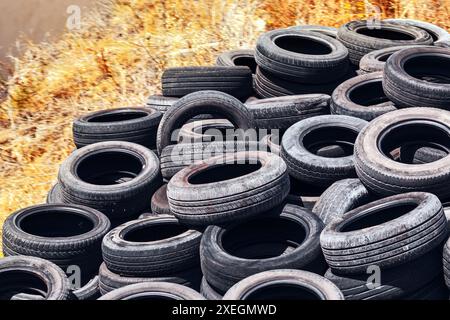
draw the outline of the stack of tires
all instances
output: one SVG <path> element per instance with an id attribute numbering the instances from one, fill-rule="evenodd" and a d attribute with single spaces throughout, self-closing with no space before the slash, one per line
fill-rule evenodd
<path id="1" fill-rule="evenodd" d="M 411 20 L 389 20 L 372 27 L 368 21 L 352 21 L 337 29 L 318 26 L 301 26 L 267 32 L 258 39 L 255 50 L 232 50 L 219 55 L 216 66 L 187 67 L 166 69 L 162 77 L 162 95 L 150 95 L 145 106 L 105 110 L 83 115 L 73 122 L 73 136 L 77 149 L 61 164 L 57 182 L 48 194 L 47 204 L 22 209 L 11 215 L 3 226 L 3 251 L 6 258 L 0 260 L 0 299 L 29 300 L 101 299 L 106 300 L 158 299 L 193 300 L 317 299 L 321 300 L 402 299 L 449 299 L 450 278 L 450 49 L 444 47 L 449 38 L 447 32 L 433 25 Z"/>

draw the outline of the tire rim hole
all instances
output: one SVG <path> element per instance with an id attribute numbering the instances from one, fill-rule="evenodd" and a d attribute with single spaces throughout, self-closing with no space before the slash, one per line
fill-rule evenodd
<path id="1" fill-rule="evenodd" d="M 358 132 L 353 129 L 335 126 L 328 126 L 315 129 L 305 135 L 300 143 L 310 152 L 321 157 L 332 158 L 339 158 L 353 155 L 354 147 Z"/>
<path id="2" fill-rule="evenodd" d="M 322 300 L 322 297 L 312 290 L 306 287 L 302 286 L 298 284 L 282 283 L 270 283 L 256 288 L 247 293 L 241 300 Z"/>
<path id="3" fill-rule="evenodd" d="M 331 47 L 327 45 L 323 42 L 316 40 L 299 36 L 283 36 L 278 38 L 274 40 L 275 45 L 276 45 L 282 49 L 293 52 L 301 54 L 318 55 L 326 55 L 332 53 Z"/>
<path id="4" fill-rule="evenodd" d="M 365 27 L 357 30 L 355 31 L 358 33 L 366 36 L 380 39 L 395 40 L 415 40 L 415 38 L 411 35 L 407 33 L 383 28 L 382 27 L 378 29 Z"/>
<path id="5" fill-rule="evenodd" d="M 151 242 L 168 239 L 178 236 L 188 231 L 189 229 L 180 225 L 177 223 L 166 223 L 164 224 L 158 224 L 142 226 L 138 228 L 134 228 L 124 233 L 123 238 L 125 241 L 141 243 L 147 242 Z"/>
<path id="6" fill-rule="evenodd" d="M 353 102 L 359 105 L 368 107 L 369 106 L 375 105 L 387 102 L 389 102 L 389 100 L 384 93 L 381 78 L 379 81 L 375 81 L 366 83 L 356 87 L 349 92 L 349 99 Z"/>
<path id="7" fill-rule="evenodd" d="M 406 73 L 415 78 L 428 82 L 433 83 L 450 84 L 450 55 L 447 57 L 435 55 L 430 55 L 424 54 L 419 56 L 413 57 L 407 60 L 404 64 L 404 69 Z"/>
<path id="8" fill-rule="evenodd" d="M 142 118 L 147 116 L 147 113 L 138 111 L 125 111 L 123 112 L 114 112 L 98 115 L 92 117 L 87 120 L 88 122 L 97 123 L 119 122 L 124 121 L 128 121 L 137 119 Z"/>
<path id="9" fill-rule="evenodd" d="M 9 300 L 16 295 L 21 294 L 28 294 L 40 296 L 46 298 L 48 290 L 46 283 L 37 275 L 33 273 L 27 271 L 17 270 L 12 271 L 6 271 L 0 273 L 0 300 Z"/>
<path id="10" fill-rule="evenodd" d="M 250 68 L 253 74 L 257 73 L 256 72 L 257 65 L 255 59 L 251 57 L 238 57 L 233 60 L 233 63 L 237 66 L 246 66 Z"/>
<path id="11" fill-rule="evenodd" d="M 261 162 L 255 163 L 248 163 L 248 160 L 245 159 L 246 163 L 220 164 L 209 167 L 199 172 L 194 174 L 187 179 L 190 184 L 204 184 L 225 181 L 244 176 L 250 174 L 259 170 L 262 166 Z M 239 162 L 239 159 L 235 160 Z"/>

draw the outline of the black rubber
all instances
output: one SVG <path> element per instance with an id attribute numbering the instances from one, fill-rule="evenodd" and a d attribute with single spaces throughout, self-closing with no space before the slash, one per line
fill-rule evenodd
<path id="1" fill-rule="evenodd" d="M 217 292 L 217 290 L 211 287 L 204 277 L 203 276 L 201 283 L 200 289 L 200 293 L 208 300 L 216 300 L 214 301 L 222 300 L 224 294 Z"/>
<path id="2" fill-rule="evenodd" d="M 65 203 L 71 203 L 84 205 L 97 209 L 109 217 L 114 226 L 114 220 L 122 220 L 136 217 L 150 207 L 150 197 L 162 184 L 159 168 L 159 160 L 153 152 L 142 146 L 128 142 L 118 142 L 112 141 L 93 144 L 73 152 L 63 163 L 60 168 L 58 178 L 61 188 L 62 197 Z"/>
<path id="3" fill-rule="evenodd" d="M 372 281 L 368 281 L 374 271 L 378 272 L 378 270 L 369 270 L 361 274 L 347 275 L 343 275 L 335 274 L 329 269 L 325 275 L 325 277 L 334 283 L 343 293 L 346 300 L 396 300 L 405 298 L 417 291 L 442 274 L 441 249 L 440 247 L 414 260 L 390 269 L 379 269 L 380 283 L 375 283 L 376 279 Z"/>
<path id="4" fill-rule="evenodd" d="M 163 214 L 170 215 L 172 214 L 170 210 L 170 209 L 167 196 L 167 184 L 164 184 L 163 186 L 156 191 L 153 195 L 151 199 L 151 208 L 152 214 L 156 214 L 161 215 Z"/>
<path id="5" fill-rule="evenodd" d="M 359 132 L 367 125 L 366 121 L 358 118 L 340 115 L 324 115 L 303 120 L 290 127 L 285 133 L 282 140 L 282 147 L 281 154 L 287 165 L 290 175 L 298 180 L 313 184 L 320 186 L 328 186 L 336 181 L 356 176 L 353 160 L 353 145 Z M 331 146 L 339 146 L 345 150 L 344 155 L 336 157 L 332 156 L 322 156 L 317 154 L 318 150 Z"/>
<path id="6" fill-rule="evenodd" d="M 443 262 L 444 270 L 445 282 L 448 288 L 450 289 L 450 237 L 446 242 L 444 246 L 443 253 Z"/>
<path id="7" fill-rule="evenodd" d="M 40 258 L 23 256 L 15 256 L 0 259 L 0 300 L 6 300 L 15 299 L 15 295 L 23 295 L 18 300 L 65 300 L 69 299 L 70 293 L 69 286 L 69 282 L 64 272 L 56 265 L 46 260 Z"/>
<path id="8" fill-rule="evenodd" d="M 392 102 L 384 95 L 382 83 L 383 77 L 383 72 L 376 72 L 368 74 L 360 75 L 344 82 L 335 89 L 331 97 L 330 109 L 332 114 L 345 115 L 355 117 L 369 121 L 385 113 L 397 110 L 393 102 Z"/>
<path id="9" fill-rule="evenodd" d="M 301 270 L 283 269 L 262 272 L 251 276 L 234 285 L 224 296 L 223 300 L 275 300 L 279 301 L 286 300 L 344 300 L 344 295 L 332 282 L 321 276 L 313 273 Z"/>
<path id="10" fill-rule="evenodd" d="M 405 146 L 401 147 L 401 152 L 400 159 L 403 163 L 404 161 L 416 164 L 422 164 L 429 163 L 440 160 L 445 157 L 450 153 L 449 149 L 442 150 L 437 148 L 429 147 L 425 147 L 419 144 L 409 144 Z"/>
<path id="11" fill-rule="evenodd" d="M 444 41 L 450 41 L 450 34 L 444 29 L 434 24 L 428 22 L 411 19 L 385 19 L 384 21 L 391 23 L 394 23 L 402 25 L 408 25 L 413 26 L 424 30 L 431 35 L 433 40 L 435 46 L 436 45 Z"/>
<path id="12" fill-rule="evenodd" d="M 329 108 L 330 96 L 323 94 L 309 94 L 307 95 L 299 95 L 261 99 L 246 104 L 246 105 L 254 117 L 257 128 L 270 130 L 277 129 L 284 131 L 297 122 L 304 119 L 320 115 L 329 114 Z"/>
<path id="13" fill-rule="evenodd" d="M 20 255 L 32 256 L 47 259 L 66 271 L 69 266 L 75 265 L 80 268 L 82 284 L 84 285 L 96 275 L 102 260 L 101 253 L 101 241 L 110 228 L 110 223 L 107 217 L 99 211 L 83 206 L 64 204 L 47 204 L 29 207 L 18 211 L 9 216 L 5 221 L 2 234 L 3 252 L 5 256 Z"/>
<path id="14" fill-rule="evenodd" d="M 148 108 L 135 108 L 124 108 L 105 110 L 94 112 L 80 117 L 73 122 L 73 136 L 75 145 L 79 148 L 95 143 L 106 141 L 126 141 L 136 143 L 144 146 L 150 149 L 156 149 L 156 137 L 157 129 L 163 115 L 158 111 Z"/>
<path id="15" fill-rule="evenodd" d="M 125 276 L 114 273 L 107 268 L 105 264 L 101 264 L 99 272 L 99 289 L 101 294 L 104 295 L 116 289 L 124 287 L 133 284 L 148 282 L 167 282 L 179 284 L 197 290 L 199 289 L 202 276 L 200 266 L 177 273 L 154 277 L 141 277 Z"/>
<path id="16" fill-rule="evenodd" d="M 286 205 L 280 213 L 274 212 L 251 220 L 246 222 L 236 223 L 226 226 L 211 226 L 207 228 L 202 239 L 200 248 L 201 264 L 204 277 L 209 284 L 221 292 L 225 292 L 235 284 L 245 278 L 263 271 L 278 269 L 301 269 L 323 274 L 326 268 L 320 248 L 319 238 L 323 225 L 319 218 L 308 210 L 297 206 Z"/>
<path id="17" fill-rule="evenodd" d="M 414 192 L 388 197 L 368 204 L 355 209 L 334 220 L 326 226 L 320 238 L 321 246 L 326 260 L 332 271 L 341 274 L 351 274 L 366 273 L 368 267 L 375 265 L 381 268 L 391 268 L 416 259 L 440 246 L 448 236 L 447 222 L 443 211 L 442 204 L 434 194 L 419 192 Z"/>
<path id="18" fill-rule="evenodd" d="M 388 98 L 400 107 L 432 107 L 450 110 L 450 50 L 438 47 L 416 47 L 402 50 L 393 54 L 386 62 L 383 81 L 384 92 Z"/>
<path id="19" fill-rule="evenodd" d="M 156 110 L 163 114 L 176 102 L 180 99 L 179 98 L 173 97 L 166 97 L 162 95 L 152 95 L 147 98 L 146 103 L 146 107 L 148 107 L 154 110 Z"/>
<path id="20" fill-rule="evenodd" d="M 113 229 L 104 237 L 102 245 L 103 259 L 108 269 L 115 273 L 123 275 L 144 277 L 151 277 L 160 276 L 183 271 L 183 270 L 192 268 L 199 264 L 199 247 L 202 234 L 198 231 L 189 229 L 181 225 L 175 217 L 167 215 L 159 215 L 152 217 L 131 221 Z"/>
<path id="21" fill-rule="evenodd" d="M 299 25 L 301 26 L 297 26 L 291 27 L 292 29 L 300 31 L 311 31 L 320 33 L 333 38 L 336 39 L 337 37 L 337 33 L 338 29 L 333 27 L 324 26 L 318 25 Z"/>
<path id="22" fill-rule="evenodd" d="M 64 202 L 61 191 L 61 186 L 59 183 L 55 183 L 49 191 L 46 198 L 46 203 L 49 204 L 63 204 Z"/>
<path id="23" fill-rule="evenodd" d="M 310 83 L 317 84 L 331 82 L 335 81 L 343 77 L 347 74 L 349 66 L 348 51 L 339 41 L 323 34 L 309 31 L 291 29 L 280 29 L 267 32 L 260 36 L 257 41 L 255 57 L 259 67 L 278 77 L 292 81 L 302 83 Z"/>
<path id="24" fill-rule="evenodd" d="M 236 98 L 245 100 L 253 94 L 253 87 L 252 72 L 249 67 L 241 66 L 232 67 L 220 66 L 210 66 L 206 67 L 188 67 L 170 68 L 165 70 L 162 76 L 162 90 L 164 96 L 181 97 L 194 92 L 208 90 L 213 90 L 223 92 L 231 95 Z"/>
<path id="25" fill-rule="evenodd" d="M 390 47 L 372 51 L 363 56 L 359 64 L 360 70 L 362 73 L 379 72 L 383 72 L 384 70 L 385 64 L 389 57 L 393 54 L 401 50 L 414 47 L 421 47 L 418 45 L 416 46 L 400 46 Z"/>
<path id="26" fill-rule="evenodd" d="M 210 158 L 202 162 L 198 162 L 176 174 L 168 183 L 168 193 L 169 205 L 172 212 L 183 224 L 195 226 L 199 225 L 204 226 L 237 221 L 252 217 L 271 209 L 282 203 L 289 191 L 289 179 L 284 161 L 278 156 L 265 152 L 240 152 L 232 154 Z"/>
<path id="27" fill-rule="evenodd" d="M 190 288 L 177 284 L 165 282 L 145 282 L 143 283 L 133 284 L 111 291 L 97 300 L 147 300 L 151 301 L 158 300 L 206 300 L 199 293 Z"/>
<path id="28" fill-rule="evenodd" d="M 217 58 L 216 65 L 221 66 L 244 66 L 249 67 L 253 74 L 257 71 L 256 70 L 257 65 L 255 59 L 255 51 L 248 49 L 243 49 L 241 50 L 233 50 L 221 53 Z"/>
<path id="29" fill-rule="evenodd" d="M 327 189 L 323 193 L 313 208 L 312 211 L 319 216 L 326 226 L 327 225 L 337 218 L 342 216 L 355 208 L 375 200 L 375 196 L 372 195 L 362 183 L 359 179 L 344 179 L 334 183 Z"/>
<path id="30" fill-rule="evenodd" d="M 179 129 L 189 120 L 197 115 L 206 114 L 213 114 L 217 116 L 228 120 L 237 128 L 244 130 L 255 128 L 253 117 L 244 105 L 238 100 L 227 94 L 216 91 L 202 91 L 187 95 L 174 104 L 174 106 L 165 113 L 162 119 L 158 130 L 157 141 L 158 152 L 160 153 L 167 146 L 177 141 L 172 136 L 175 130 Z"/>
<path id="31" fill-rule="evenodd" d="M 423 30 L 412 26 L 405 26 L 381 21 L 373 25 L 369 21 L 363 20 L 352 21 L 340 27 L 338 31 L 338 35 L 337 39 L 343 43 L 348 48 L 350 60 L 353 64 L 358 65 L 362 57 L 366 54 L 372 51 L 390 47 L 408 45 L 428 45 L 432 44 L 433 40 L 430 34 Z"/>
<path id="32" fill-rule="evenodd" d="M 421 191 L 434 193 L 444 200 L 450 197 L 450 191 L 448 187 L 450 180 L 450 157 L 448 156 L 438 161 L 418 165 L 394 159 L 391 153 L 399 148 L 409 144 L 424 146 L 433 146 L 443 150 L 450 150 L 450 112 L 438 109 L 428 108 L 408 108 L 387 113 L 373 120 L 360 134 L 355 144 L 355 165 L 358 176 L 368 189 L 385 196 L 413 191 Z"/>

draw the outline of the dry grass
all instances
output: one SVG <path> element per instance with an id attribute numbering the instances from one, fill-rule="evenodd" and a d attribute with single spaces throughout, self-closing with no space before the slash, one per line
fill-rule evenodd
<path id="1" fill-rule="evenodd" d="M 0 106 L 0 225 L 6 216 L 16 209 L 43 202 L 48 190 L 56 178 L 58 166 L 74 148 L 71 138 L 71 121 L 76 116 L 90 111 L 107 108 L 142 104 L 146 96 L 159 91 L 159 78 L 162 70 L 169 66 L 211 64 L 219 52 L 233 48 L 252 47 L 258 35 L 265 30 L 299 24 L 319 24 L 337 26 L 350 20 L 366 17 L 364 1 L 331 0 L 327 1 L 299 0 L 202 0 L 194 1 L 172 0 L 103 0 L 96 11 L 90 13 L 81 30 L 65 34 L 60 41 L 53 43 L 29 44 L 23 57 L 15 60 L 15 71 L 7 85 L 0 81 L 0 100 L 6 86 L 9 94 Z M 403 17 L 420 19 L 435 23 L 445 28 L 450 28 L 450 0 L 433 1 L 415 0 L 398 0 L 394 1 L 371 1 L 381 8 L 382 17 Z"/>

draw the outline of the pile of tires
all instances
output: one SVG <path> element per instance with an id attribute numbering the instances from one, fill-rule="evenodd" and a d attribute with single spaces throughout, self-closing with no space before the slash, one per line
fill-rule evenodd
<path id="1" fill-rule="evenodd" d="M 74 151 L 61 165 L 57 180 L 48 194 L 47 203 L 18 210 L 5 221 L 2 234 L 4 259 L 0 259 L 0 299 L 25 300 L 147 300 L 238 300 L 289 299 L 326 300 L 449 299 L 450 280 L 450 53 L 448 32 L 436 26 L 419 21 L 396 19 L 383 21 L 375 28 L 367 21 L 352 21 L 338 28 L 308 25 L 270 31 L 259 36 L 255 50 L 232 50 L 218 55 L 216 66 L 169 68 L 161 75 L 162 94 L 150 95 L 144 106 L 112 109 L 82 115 L 73 122 Z"/>

